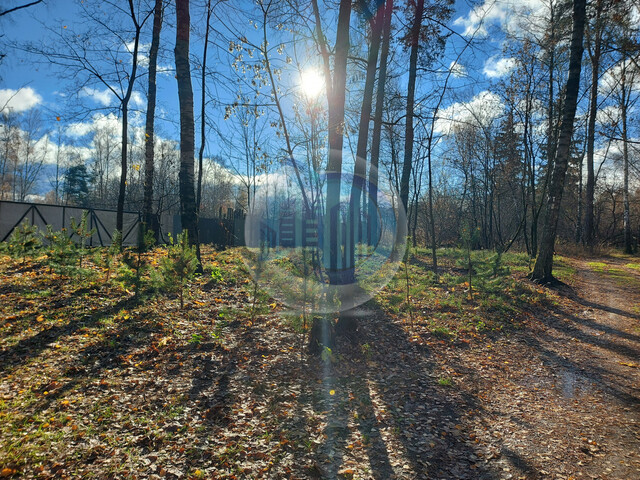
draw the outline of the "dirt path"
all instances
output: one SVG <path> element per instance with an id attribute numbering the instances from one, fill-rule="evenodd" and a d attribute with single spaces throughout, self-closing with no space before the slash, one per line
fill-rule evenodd
<path id="1" fill-rule="evenodd" d="M 631 269 L 625 284 L 594 271 L 586 261 L 574 261 L 576 272 L 570 288 L 565 286 L 551 294 L 554 300 L 547 305 L 532 305 L 523 329 L 496 335 L 492 341 L 413 343 L 408 325 L 384 316 L 380 311 L 362 312 L 362 344 L 375 346 L 366 365 L 355 360 L 362 355 L 346 350 L 331 379 L 336 392 L 348 392 L 350 402 L 330 404 L 325 446 L 317 460 L 321 478 L 352 478 L 340 472 L 362 472 L 363 466 L 369 465 L 368 473 L 353 478 L 382 479 L 630 479 L 640 479 L 640 324 L 638 312 L 640 297 L 640 275 Z M 351 450 L 353 455 L 336 454 L 350 449 L 353 436 L 366 438 L 364 450 Z"/>
<path id="2" fill-rule="evenodd" d="M 576 272 L 572 287 L 559 288 L 557 301 L 543 314 L 535 312 L 527 328 L 510 337 L 476 349 L 454 354 L 462 366 L 459 384 L 468 392 L 481 400 L 481 411 L 475 419 L 479 432 L 477 436 L 486 449 L 495 452 L 494 461 L 489 463 L 492 478 L 577 478 L 640 479 L 640 324 L 640 274 L 611 259 L 598 259 L 602 272 L 594 272 L 594 266 L 586 261 L 571 261 Z"/>

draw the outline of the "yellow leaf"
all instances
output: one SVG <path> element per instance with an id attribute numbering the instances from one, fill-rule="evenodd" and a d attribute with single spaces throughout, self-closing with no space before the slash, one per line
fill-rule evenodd
<path id="1" fill-rule="evenodd" d="M 42 322 L 44 319 L 44 315 L 39 315 L 36 319 L 38 322 Z"/>
<path id="2" fill-rule="evenodd" d="M 640 368 L 640 365 L 632 363 L 626 362 L 618 362 L 622 365 L 634 368 Z"/>

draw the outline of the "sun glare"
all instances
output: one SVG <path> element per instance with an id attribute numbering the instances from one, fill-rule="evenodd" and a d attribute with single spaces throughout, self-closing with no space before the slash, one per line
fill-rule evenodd
<path id="1" fill-rule="evenodd" d="M 314 99 L 318 97 L 325 88 L 324 80 L 321 74 L 316 69 L 307 69 L 301 73 L 300 82 L 300 89 L 305 96 L 309 99 Z"/>

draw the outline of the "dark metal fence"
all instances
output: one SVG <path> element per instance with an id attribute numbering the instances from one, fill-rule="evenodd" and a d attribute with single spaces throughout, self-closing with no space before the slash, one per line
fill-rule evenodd
<path id="1" fill-rule="evenodd" d="M 72 217 L 78 223 L 84 211 L 88 211 L 88 229 L 96 229 L 95 233 L 89 240 L 89 246 L 105 246 L 111 244 L 111 237 L 116 227 L 116 210 L 110 210 L 64 206 L 7 201 L 2 200 L 0 204 L 0 242 L 8 239 L 15 228 L 21 224 L 25 219 L 44 232 L 47 225 L 51 225 L 55 232 L 65 228 L 69 230 L 72 238 L 74 233 L 70 231 Z M 141 219 L 140 214 L 136 212 L 124 212 L 123 221 L 123 245 L 137 245 Z"/>
<path id="2" fill-rule="evenodd" d="M 243 246 L 245 243 L 244 233 L 245 229 L 245 214 L 243 210 L 230 208 L 225 212 L 220 209 L 218 218 L 199 218 L 199 240 L 201 244 L 211 244 L 219 247 L 232 246 Z M 173 235 L 175 236 L 182 231 L 181 220 L 180 215 L 174 215 L 173 220 Z"/>

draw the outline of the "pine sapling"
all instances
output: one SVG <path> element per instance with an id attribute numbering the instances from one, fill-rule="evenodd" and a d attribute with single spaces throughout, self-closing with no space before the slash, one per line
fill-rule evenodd
<path id="1" fill-rule="evenodd" d="M 82 212 L 80 223 L 77 223 L 75 219 L 71 217 L 71 228 L 74 234 L 78 236 L 79 240 L 79 267 L 82 268 L 84 256 L 85 256 L 87 243 L 96 232 L 96 228 L 90 229 L 88 227 L 88 218 L 89 212 L 86 210 Z"/>
<path id="2" fill-rule="evenodd" d="M 47 254 L 50 274 L 54 269 L 63 269 L 70 265 L 75 264 L 78 253 L 75 243 L 70 239 L 66 232 L 65 228 L 59 231 L 53 231 L 52 225 L 47 225 L 47 232 L 44 237 L 48 245 L 48 249 Z"/>
<path id="3" fill-rule="evenodd" d="M 175 242 L 172 236 L 169 236 L 170 243 L 167 249 L 167 256 L 162 259 L 160 268 L 163 278 L 163 285 L 166 290 L 170 292 L 177 292 L 180 299 L 180 309 L 184 308 L 184 294 L 189 282 L 193 279 L 198 268 L 199 264 L 196 254 L 196 247 L 189 245 L 188 234 L 186 231 L 177 235 Z"/>
<path id="4" fill-rule="evenodd" d="M 7 248 L 10 255 L 14 258 L 21 258 L 21 263 L 24 264 L 27 256 L 34 254 L 41 246 L 42 244 L 38 229 L 35 225 L 31 225 L 27 218 L 19 226 L 15 228 L 9 240 Z"/>
<path id="5" fill-rule="evenodd" d="M 95 258 L 95 263 L 106 270 L 105 283 L 108 283 L 114 266 L 115 261 L 118 255 L 122 250 L 122 234 L 116 229 L 111 239 L 111 244 L 104 252 L 99 251 Z"/>

